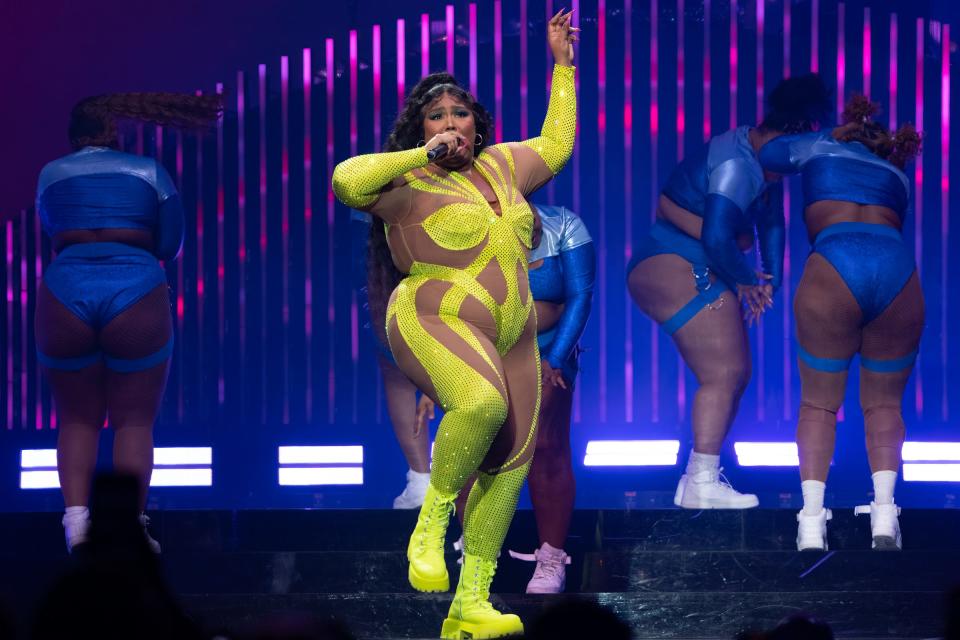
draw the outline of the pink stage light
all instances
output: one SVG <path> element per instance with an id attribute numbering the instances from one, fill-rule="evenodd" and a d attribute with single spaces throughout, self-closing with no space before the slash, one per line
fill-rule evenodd
<path id="1" fill-rule="evenodd" d="M 659 91 L 659 0 L 651 0 L 650 9 L 650 94 L 649 116 L 650 140 L 650 161 L 651 185 L 659 185 L 658 170 L 658 153 L 659 111 L 658 107 Z M 648 324 L 650 329 L 651 419 L 655 424 L 660 421 L 660 401 L 659 342 L 660 336 L 658 324 L 651 320 Z M 650 224 L 655 223 L 658 198 L 657 188 L 651 188 Z"/>
<path id="2" fill-rule="evenodd" d="M 468 45 L 469 67 L 468 71 L 470 91 L 472 95 L 476 96 L 478 91 L 477 46 L 477 8 L 476 3 L 470 3 L 468 17 L 469 41 Z"/>
<path id="3" fill-rule="evenodd" d="M 924 155 L 921 147 L 921 153 L 914 161 L 914 228 L 915 258 L 917 266 L 917 274 L 922 280 L 924 267 L 923 252 L 923 163 Z M 917 131 L 923 131 L 924 125 L 924 53 L 925 31 L 923 18 L 917 18 L 916 25 L 915 65 L 916 73 L 915 96 L 915 124 Z M 921 417 L 924 409 L 923 386 L 923 369 L 919 366 L 915 366 L 915 405 L 917 416 Z"/>
<path id="4" fill-rule="evenodd" d="M 624 104 L 623 108 L 624 148 L 623 182 L 624 186 L 624 264 L 628 264 L 632 257 L 633 231 L 632 221 L 633 215 L 633 180 L 632 155 L 633 151 L 632 80 L 632 0 L 624 0 Z M 624 322 L 625 328 L 624 392 L 625 406 L 625 421 L 629 424 L 634 421 L 633 321 L 634 307 L 629 302 L 625 306 Z"/>
<path id="5" fill-rule="evenodd" d="M 940 248 L 941 260 L 940 299 L 944 301 L 949 300 L 948 289 L 949 278 L 948 257 L 950 218 L 950 184 L 949 180 L 950 154 L 950 25 L 943 23 L 941 35 L 941 109 L 940 117 L 941 169 L 940 183 L 941 193 L 941 211 Z M 941 369 L 941 420 L 945 422 L 949 419 L 949 404 L 947 372 L 948 368 L 948 353 L 950 332 L 948 328 L 948 304 L 940 304 L 940 313 L 941 339 L 940 343 Z"/>
<path id="6" fill-rule="evenodd" d="M 446 65 L 446 71 L 451 74 L 455 73 L 454 57 L 455 47 L 455 21 L 454 6 L 449 4 L 446 7 L 445 23 L 446 31 L 445 41 Z"/>
<path id="7" fill-rule="evenodd" d="M 224 188 L 224 143 L 223 118 L 217 122 L 217 201 L 216 205 L 217 227 L 217 279 L 218 327 L 218 404 L 223 407 L 225 400 L 224 353 L 224 328 L 226 324 L 225 309 L 225 291 L 224 287 L 225 261 L 224 227 L 225 215 Z M 216 93 L 223 95 L 223 83 L 216 83 Z"/>
<path id="8" fill-rule="evenodd" d="M 289 228 L 290 224 L 289 169 L 289 56 L 281 56 L 280 65 L 281 87 L 281 255 L 282 262 L 281 271 L 282 368 L 282 424 L 290 424 L 289 366 L 289 311 L 290 307 L 289 292 Z"/>
<path id="9" fill-rule="evenodd" d="M 421 78 L 429 74 L 430 64 L 430 19 L 428 13 L 424 13 L 420 15 L 421 21 L 421 38 L 420 42 L 421 46 Z"/>
<path id="10" fill-rule="evenodd" d="M 313 287 L 312 273 L 313 269 L 312 244 L 313 233 L 312 226 L 313 211 L 312 200 L 312 50 L 305 47 L 302 51 L 302 76 L 303 108 L 304 118 L 303 122 L 304 134 L 303 144 L 304 206 L 304 317 L 305 341 L 305 417 L 308 424 L 312 423 L 313 415 Z M 379 46 L 379 26 L 375 32 L 375 42 Z M 380 97 L 378 91 L 375 97 L 378 110 Z M 375 74 L 379 74 L 379 66 L 375 66 Z M 374 64 L 379 65 L 379 56 Z"/>
<path id="11" fill-rule="evenodd" d="M 267 424 L 267 388 L 268 372 L 267 361 L 269 352 L 268 345 L 267 314 L 267 263 L 268 255 L 267 198 L 266 124 L 267 99 L 266 94 L 266 64 L 259 64 L 258 73 L 259 156 L 258 160 L 259 172 L 259 247 L 260 269 L 260 332 L 261 378 L 260 401 L 261 424 Z"/>
<path id="12" fill-rule="evenodd" d="M 335 394 L 336 390 L 335 371 L 335 318 L 336 320 L 334 295 L 335 287 L 335 247 L 334 243 L 335 229 L 335 197 L 332 187 L 332 173 L 335 162 L 334 157 L 334 86 L 335 74 L 334 41 L 331 37 L 325 40 L 326 104 L 326 154 L 327 174 L 326 178 L 327 192 L 327 297 L 328 371 L 327 389 L 328 395 L 328 423 L 333 424 L 335 416 Z M 403 32 L 398 22 L 398 32 Z"/>

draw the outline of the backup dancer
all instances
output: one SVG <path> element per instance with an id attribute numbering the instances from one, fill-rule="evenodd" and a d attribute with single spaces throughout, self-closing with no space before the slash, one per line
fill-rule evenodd
<path id="1" fill-rule="evenodd" d="M 775 184 L 776 176 L 763 172 L 756 155 L 765 144 L 783 134 L 811 131 L 830 107 L 827 92 L 818 76 L 810 75 L 782 81 L 768 97 L 769 110 L 759 127 L 743 126 L 713 138 L 701 155 L 687 158 L 674 170 L 660 194 L 655 225 L 628 267 L 628 288 L 636 304 L 672 338 L 684 360 L 700 383 L 694 398 L 692 416 L 694 446 L 675 494 L 675 504 L 684 508 L 751 508 L 759 504 L 756 495 L 738 493 L 724 480 L 719 463 L 720 451 L 737 411 L 740 398 L 750 378 L 750 356 L 741 303 L 746 307 L 748 321 L 755 321 L 772 303 L 772 296 L 781 283 L 785 233 L 780 184 Z M 754 244 L 754 229 L 758 233 L 763 272 L 757 273 L 742 252 Z"/>
<path id="2" fill-rule="evenodd" d="M 801 383 L 801 400 L 797 433 L 804 508 L 798 515 L 798 549 L 827 549 L 826 524 L 832 513 L 824 507 L 825 484 L 835 447 L 836 416 L 845 393 L 849 365 L 853 355 L 860 354 L 860 400 L 864 416 L 867 452 L 872 473 L 874 501 L 856 511 L 870 513 L 874 549 L 901 549 L 898 509 L 893 497 L 905 434 L 901 408 L 904 391 L 914 364 L 924 324 L 924 301 L 915 263 L 900 234 L 909 203 L 909 180 L 903 172 L 904 165 L 919 152 L 920 137 L 909 124 L 892 133 L 871 118 L 879 109 L 864 96 L 855 96 L 845 107 L 841 125 L 831 132 L 781 137 L 761 149 L 760 160 L 765 169 L 782 174 L 802 173 L 806 227 L 812 246 L 794 301 Z"/>
<path id="3" fill-rule="evenodd" d="M 126 93 L 85 98 L 72 109 L 69 127 L 70 142 L 75 151 L 46 165 L 40 173 L 36 208 L 57 256 L 45 271 L 38 295 L 35 318 L 37 357 L 51 388 L 58 415 L 58 473 L 66 507 L 63 523 L 68 551 L 87 541 L 90 523 L 88 504 L 100 436 L 105 419 L 115 431 L 113 458 L 115 470 L 135 476 L 140 484 L 140 508 L 144 509 L 153 463 L 153 428 L 163 396 L 174 341 L 166 275 L 159 262 L 177 259 L 184 232 L 183 210 L 176 190 L 167 172 L 156 160 L 118 151 L 117 120 L 121 118 L 183 128 L 202 128 L 216 121 L 222 111 L 220 98 L 160 93 Z M 155 553 L 161 548 L 148 534 L 147 538 Z M 141 514 L 144 529 L 148 518 Z"/>

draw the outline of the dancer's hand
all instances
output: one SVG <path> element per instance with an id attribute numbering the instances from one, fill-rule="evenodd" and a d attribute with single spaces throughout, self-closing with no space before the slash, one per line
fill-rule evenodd
<path id="1" fill-rule="evenodd" d="M 739 301 L 746 306 L 746 316 L 749 326 L 756 322 L 765 311 L 773 306 L 773 287 L 769 282 L 773 276 L 761 272 L 757 272 L 757 277 L 761 282 L 756 285 L 737 285 L 737 293 Z"/>
<path id="2" fill-rule="evenodd" d="M 414 425 L 413 435 L 416 436 L 420 434 L 421 430 L 426 429 L 429 422 L 435 418 L 435 404 L 427 395 L 421 395 L 420 399 L 418 403 L 416 419 Z"/>
<path id="3" fill-rule="evenodd" d="M 443 131 L 430 139 L 425 145 L 425 149 L 429 151 L 441 144 L 446 144 L 449 149 L 445 157 L 451 156 L 461 147 L 465 146 L 467 142 L 463 136 L 454 131 Z"/>
<path id="4" fill-rule="evenodd" d="M 545 359 L 541 360 L 542 377 L 543 385 L 545 386 L 550 385 L 562 388 L 567 389 L 566 381 L 563 378 L 561 370 L 553 368 L 551 364 Z"/>
<path id="5" fill-rule="evenodd" d="M 562 8 L 548 23 L 548 40 L 554 59 L 559 66 L 571 66 L 574 58 L 573 43 L 578 41 L 577 33 L 581 30 L 571 26 L 572 10 L 565 13 Z"/>

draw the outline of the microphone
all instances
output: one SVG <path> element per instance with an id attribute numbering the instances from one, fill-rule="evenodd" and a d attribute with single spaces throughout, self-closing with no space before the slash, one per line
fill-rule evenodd
<path id="1" fill-rule="evenodd" d="M 446 143 L 442 143 L 427 151 L 427 155 L 428 161 L 432 162 L 436 160 L 440 159 L 446 155 L 449 151 L 449 147 Z"/>

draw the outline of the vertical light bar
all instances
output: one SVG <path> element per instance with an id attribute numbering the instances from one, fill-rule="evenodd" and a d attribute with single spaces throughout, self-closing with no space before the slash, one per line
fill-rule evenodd
<path id="1" fill-rule="evenodd" d="M 888 129 L 895 130 L 897 126 L 898 90 L 898 21 L 896 13 L 890 13 L 889 42 L 889 101 L 888 106 L 889 122 Z"/>
<path id="2" fill-rule="evenodd" d="M 738 0 L 731 0 L 730 9 L 730 32 L 729 55 L 729 85 L 730 89 L 729 102 L 729 117 L 730 121 L 729 128 L 734 129 L 737 125 L 738 80 L 738 65 L 739 57 L 738 34 L 738 21 L 739 17 Z"/>
<path id="3" fill-rule="evenodd" d="M 328 37 L 325 41 L 326 102 L 326 152 L 327 174 L 326 178 L 327 192 L 327 287 L 328 297 L 327 301 L 328 371 L 328 421 L 331 425 L 334 421 L 336 384 L 335 379 L 335 310 L 334 287 L 335 283 L 334 270 L 335 197 L 332 188 L 332 173 L 334 165 L 334 40 Z M 402 26 L 398 23 L 398 33 L 402 34 Z"/>
<path id="4" fill-rule="evenodd" d="M 238 227 L 238 252 L 237 256 L 238 274 L 238 303 L 239 313 L 238 324 L 240 365 L 238 368 L 240 397 L 245 399 L 246 343 L 247 320 L 246 315 L 246 263 L 247 259 L 246 240 L 246 177 L 245 164 L 246 160 L 245 137 L 245 77 L 243 71 L 237 71 L 237 155 L 238 178 L 237 185 L 238 209 L 237 223 Z"/>
<path id="5" fill-rule="evenodd" d="M 35 248 L 34 267 L 34 289 L 33 287 L 34 300 L 36 300 L 42 280 L 42 231 L 39 215 L 33 215 L 34 229 L 34 244 Z M 40 431 L 43 427 L 42 387 L 42 377 L 41 368 L 39 365 L 35 367 L 35 429 Z M 160 126 L 156 128 L 160 131 Z"/>
<path id="6" fill-rule="evenodd" d="M 685 7 L 684 0 L 677 0 L 677 98 L 675 119 L 677 135 L 677 162 L 682 161 L 684 157 L 685 135 Z M 677 403 L 678 419 L 683 420 L 686 414 L 687 406 L 686 375 L 686 365 L 678 349 L 676 353 L 677 369 Z"/>
<path id="7" fill-rule="evenodd" d="M 177 289 L 176 302 L 177 336 L 184 336 L 185 314 L 185 261 L 182 255 L 176 266 Z M 175 165 L 177 188 L 182 192 L 183 184 L 184 163 L 183 146 L 183 137 L 182 132 L 177 130 L 175 140 Z M 178 421 L 182 423 L 184 415 L 184 390 L 186 386 L 184 378 L 184 357 L 177 357 L 178 380 L 177 389 L 177 409 Z M 175 349 L 179 349 L 178 354 L 182 356 L 183 352 L 183 339 L 176 341 Z"/>
<path id="8" fill-rule="evenodd" d="M 765 23 L 765 0 L 756 0 L 756 41 L 755 45 L 756 57 L 755 122 L 759 122 L 763 119 L 764 105 L 764 45 Z M 757 376 L 758 387 L 757 420 L 761 423 L 765 423 L 766 391 L 765 361 L 766 349 L 765 326 L 761 318 L 757 328 L 757 364 L 760 375 Z"/>
<path id="9" fill-rule="evenodd" d="M 350 157 L 358 155 L 358 107 L 357 103 L 358 89 L 358 46 L 357 33 L 354 29 L 349 34 L 348 47 L 350 75 L 349 80 L 350 128 Z M 352 381 L 351 392 L 351 412 L 353 424 L 357 423 L 358 391 L 359 336 L 358 331 L 359 320 L 356 288 L 352 287 L 350 297 L 350 344 Z"/>
<path id="10" fill-rule="evenodd" d="M 373 91 L 373 148 L 375 152 L 380 152 L 382 137 L 382 98 L 381 29 L 380 25 L 373 25 L 372 30 L 372 69 Z"/>
<path id="11" fill-rule="evenodd" d="M 520 119 L 520 137 L 525 141 L 528 137 L 528 76 L 527 72 L 528 62 L 528 4 L 527 0 L 520 0 Z"/>
<path id="12" fill-rule="evenodd" d="M 819 0 L 812 0 L 811 9 L 811 73 L 819 73 Z"/>
<path id="13" fill-rule="evenodd" d="M 313 417 L 313 307 L 312 303 L 313 293 L 312 270 L 312 218 L 313 214 L 312 201 L 312 54 L 311 48 L 303 48 L 302 54 L 303 129 L 304 221 L 304 317 L 305 339 L 305 417 L 307 424 L 311 424 Z M 376 43 L 379 47 L 379 26 L 375 26 Z M 379 75 L 379 55 L 377 55 L 375 73 Z M 376 96 L 378 112 L 379 110 L 379 91 Z M 379 140 L 379 129 L 375 129 L 375 135 Z"/>
<path id="14" fill-rule="evenodd" d="M 503 44 L 502 21 L 502 0 L 494 0 L 493 8 L 494 14 L 494 46 L 495 64 L 494 87 L 495 112 L 494 117 L 495 143 L 502 143 L 503 123 L 502 50 Z"/>
<path id="15" fill-rule="evenodd" d="M 381 29 L 380 25 L 373 25 L 372 30 L 373 114 L 373 129 L 374 135 L 373 148 L 374 152 L 379 152 L 381 148 L 382 134 L 382 74 Z M 380 424 L 380 407 L 382 403 L 382 376 L 374 376 L 376 380 L 375 390 L 376 422 Z"/>
<path id="16" fill-rule="evenodd" d="M 28 408 L 28 382 L 29 378 L 28 371 L 28 307 L 27 240 L 29 233 L 29 226 L 27 222 L 27 210 L 22 208 L 20 216 L 20 291 L 19 301 L 20 305 L 21 335 L 20 345 L 21 349 L 20 359 L 21 403 L 20 428 L 24 428 L 27 422 Z"/>
<path id="17" fill-rule="evenodd" d="M 218 404 L 222 407 L 225 401 L 225 361 L 224 329 L 226 324 L 225 311 L 225 244 L 224 240 L 225 226 L 224 169 L 224 142 L 223 121 L 221 117 L 217 123 L 217 230 L 217 291 L 218 313 L 218 375 L 217 379 L 218 399 Z M 223 95 L 223 83 L 216 83 L 216 94 Z"/>
<path id="18" fill-rule="evenodd" d="M 651 224 L 655 223 L 659 192 L 657 192 L 658 178 L 659 95 L 659 40 L 658 29 L 659 19 L 658 10 L 659 0 L 651 0 L 650 9 L 650 94 L 649 116 L 650 144 Z M 650 329 L 651 420 L 655 423 L 659 422 L 660 403 L 659 356 L 659 326 L 651 319 L 648 324 Z"/>
<path id="19" fill-rule="evenodd" d="M 846 62 L 845 39 L 845 3 L 841 2 L 838 4 L 837 49 L 837 65 L 836 69 L 837 79 L 837 90 L 836 94 L 838 119 L 843 110 L 845 101 L 845 82 Z"/>
<path id="20" fill-rule="evenodd" d="M 915 257 L 917 265 L 917 273 L 922 282 L 923 271 L 923 153 L 921 147 L 921 154 L 915 159 L 914 178 L 914 229 Z M 917 131 L 923 131 L 924 91 L 924 43 L 925 35 L 923 18 L 916 18 L 916 29 L 915 62 L 916 67 L 915 98 L 915 115 L 916 127 Z M 922 416 L 924 406 L 923 391 L 923 369 L 919 366 L 915 366 L 915 406 L 918 417 Z"/>
<path id="21" fill-rule="evenodd" d="M 607 107 L 606 103 L 607 65 L 606 49 L 607 45 L 607 25 L 606 0 L 598 0 L 597 13 L 598 96 L 597 117 L 598 152 L 598 183 L 600 187 L 598 191 L 599 243 L 598 267 L 599 335 L 599 375 L 600 421 L 606 423 L 608 416 L 608 357 L 607 353 L 608 331 L 607 306 L 607 274 L 606 183 L 606 159 Z M 579 180 L 579 173 L 575 173 L 575 180 Z"/>
<path id="22" fill-rule="evenodd" d="M 12 431 L 14 416 L 14 394 L 13 373 L 14 369 L 13 352 L 15 346 L 13 332 L 14 323 L 13 314 L 14 299 L 13 286 L 13 264 L 14 256 L 13 233 L 13 220 L 8 219 L 5 226 L 6 244 L 5 262 L 6 276 L 7 339 L 6 344 L 7 355 L 6 370 L 7 400 L 6 404 L 7 410 L 7 429 Z"/>
<path id="23" fill-rule="evenodd" d="M 703 140 L 708 142 L 712 134 L 711 107 L 712 74 L 711 63 L 711 0 L 704 0 L 703 10 L 704 14 L 704 39 L 703 62 Z"/>
<path id="24" fill-rule="evenodd" d="M 397 99 L 397 112 L 401 112 L 404 100 L 405 88 L 405 21 L 402 19 L 398 19 L 396 25 L 396 45 L 397 67 L 396 77 Z"/>
<path id="25" fill-rule="evenodd" d="M 266 121 L 267 102 L 266 95 L 266 65 L 261 63 L 258 67 L 259 143 L 259 247 L 260 269 L 260 326 L 261 384 L 260 404 L 261 408 L 261 424 L 266 424 L 267 416 L 267 389 L 268 371 L 267 360 L 269 352 L 268 347 L 267 311 L 268 307 L 267 294 L 267 261 L 268 245 L 267 208 Z"/>
<path id="26" fill-rule="evenodd" d="M 282 260 L 281 271 L 282 352 L 282 424 L 290 424 L 289 371 L 289 208 L 289 56 L 281 56 L 280 64 L 281 86 L 281 253 Z"/>
<path id="27" fill-rule="evenodd" d="M 203 175 L 204 171 L 203 152 L 203 137 L 199 133 L 195 136 L 196 144 L 196 240 L 196 323 L 197 329 L 196 371 L 198 386 L 205 380 L 205 371 L 203 359 L 204 335 L 205 288 L 204 269 L 204 204 Z M 199 89 L 196 94 L 201 95 Z"/>
<path id="28" fill-rule="evenodd" d="M 446 61 L 446 71 L 451 74 L 455 74 L 454 57 L 455 35 L 454 6 L 449 3 L 446 7 L 446 39 L 445 43 Z"/>
<path id="29" fill-rule="evenodd" d="M 572 201 L 574 211 L 581 211 L 581 157 L 579 139 L 579 126 L 576 132 L 576 142 L 573 153 L 573 178 Z M 581 402 L 582 386 L 577 386 L 574 390 L 572 413 L 573 420 L 579 424 L 581 418 Z M 572 16 L 570 26 L 580 28 L 580 0 L 572 0 Z M 601 421 L 605 421 L 607 410 L 605 402 L 606 384 L 601 384 L 602 401 L 601 406 Z M 580 77 L 578 73 L 575 77 L 575 93 L 580 96 Z M 502 77 L 502 67 L 498 67 L 498 77 Z M 605 252 L 605 244 L 601 243 L 601 252 Z M 605 361 L 605 357 L 601 353 L 601 361 Z M 606 373 L 601 373 L 604 381 Z"/>
<path id="30" fill-rule="evenodd" d="M 429 45 L 430 47 L 430 18 L 426 12 L 421 15 L 421 78 L 429 74 L 430 54 Z"/>
<path id="31" fill-rule="evenodd" d="M 633 173 L 632 168 L 633 113 L 632 96 L 632 0 L 624 0 L 624 59 L 623 63 L 624 97 L 623 111 L 624 145 L 623 180 L 624 190 L 624 265 L 629 264 L 632 258 Z M 628 424 L 634 422 L 634 411 L 633 328 L 633 306 L 627 297 L 624 316 L 625 334 L 624 386 L 625 420 Z"/>
<path id="32" fill-rule="evenodd" d="M 863 50 L 862 54 L 863 74 L 863 92 L 866 97 L 870 98 L 871 94 L 872 74 L 872 36 L 871 11 L 869 7 L 865 7 L 864 12 L 863 35 Z"/>
<path id="33" fill-rule="evenodd" d="M 941 35 L 941 176 L 940 184 L 941 194 L 941 261 L 940 298 L 943 302 L 940 306 L 940 316 L 941 338 L 940 342 L 941 368 L 941 420 L 947 422 L 949 413 L 947 377 L 948 349 L 949 336 L 947 310 L 949 272 L 948 265 L 949 230 L 950 224 L 949 201 L 949 160 L 950 124 L 950 26 L 943 23 Z"/>
<path id="34" fill-rule="evenodd" d="M 469 47 L 469 71 L 468 69 L 470 93 L 476 97 L 478 90 L 477 46 L 477 8 L 476 3 L 470 3 L 468 8 L 469 10 L 468 20 L 469 38 L 468 49 Z"/>
<path id="35" fill-rule="evenodd" d="M 552 85 L 552 78 L 553 58 L 551 49 L 548 40 L 545 44 L 546 59 L 545 70 L 546 75 L 545 84 L 548 94 Z M 547 185 L 547 195 L 548 203 L 555 204 L 556 180 L 550 180 Z M 554 13 L 552 0 L 546 0 L 545 5 L 545 24 L 548 24 Z"/>
<path id="36" fill-rule="evenodd" d="M 791 357 L 792 336 L 791 319 L 791 304 L 783 304 L 782 326 L 783 374 L 783 391 L 784 395 L 782 417 L 784 421 L 790 420 L 792 413 L 792 375 L 793 365 Z M 792 25 L 791 2 L 784 2 L 783 24 L 783 78 L 791 77 L 791 45 Z M 784 248 L 784 262 L 782 284 L 782 300 L 787 301 L 791 300 L 791 288 L 792 266 L 789 233 Z M 783 179 L 783 202 L 785 222 L 785 229 L 790 230 L 791 210 L 791 202 L 790 183 L 789 179 Z"/>

